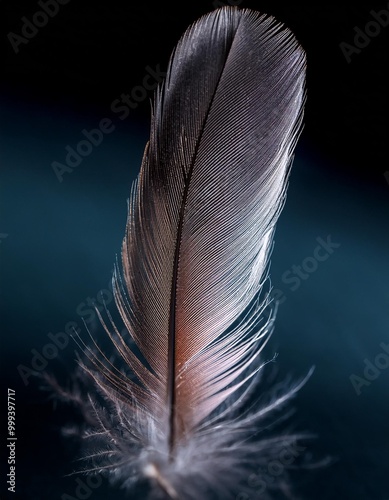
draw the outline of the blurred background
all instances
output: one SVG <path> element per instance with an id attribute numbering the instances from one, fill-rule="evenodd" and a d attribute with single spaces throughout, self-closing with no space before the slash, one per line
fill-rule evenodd
<path id="1" fill-rule="evenodd" d="M 123 236 L 130 187 L 139 170 L 144 147 L 148 137 L 151 90 L 144 89 L 162 78 L 172 49 L 189 24 L 224 2 L 201 1 L 181 3 L 121 2 L 98 3 L 84 0 L 50 3 L 51 17 L 36 15 L 43 7 L 36 2 L 2 0 L 2 40 L 4 52 L 1 82 L 1 208 L 0 229 L 1 303 L 1 401 L 4 408 L 2 422 L 4 432 L 7 387 L 16 391 L 17 462 L 15 494 L 7 492 L 2 474 L 2 498 L 33 500 L 85 498 L 143 498 L 103 484 L 77 491 L 76 476 L 65 476 L 74 470 L 77 450 L 61 437 L 60 429 L 69 419 L 72 411 L 54 403 L 31 372 L 45 369 L 57 375 L 65 384 L 75 358 L 75 344 L 69 340 L 70 329 L 98 328 L 93 304 L 113 306 L 109 282 Z M 389 500 L 389 399 L 389 249 L 388 74 L 389 4 L 383 2 L 287 3 L 279 1 L 230 0 L 230 5 L 252 8 L 273 15 L 292 30 L 308 54 L 308 97 L 304 132 L 297 147 L 287 202 L 278 224 L 270 272 L 279 308 L 274 336 L 265 354 L 270 358 L 277 351 L 277 379 L 302 377 L 315 365 L 315 372 L 294 401 L 293 427 L 317 435 L 305 452 L 316 460 L 332 457 L 328 466 L 296 473 L 293 485 L 296 499 Z M 77 158 L 71 151 L 95 129 L 104 129 L 104 134 L 94 134 L 96 145 Z M 1 454 L 6 452 L 6 440 L 2 437 Z M 252 498 L 262 498 L 254 489 Z"/>

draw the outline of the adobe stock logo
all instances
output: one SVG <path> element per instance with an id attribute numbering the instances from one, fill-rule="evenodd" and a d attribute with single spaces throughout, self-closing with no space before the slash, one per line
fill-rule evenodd
<path id="1" fill-rule="evenodd" d="M 289 469 L 293 467 L 294 462 L 306 451 L 306 447 L 300 445 L 295 441 L 290 442 L 286 442 L 280 450 L 277 456 L 266 464 L 267 465 L 249 476 L 247 483 L 250 489 L 255 493 L 254 498 L 245 492 L 241 492 L 236 496 L 236 500 L 248 500 L 261 498 L 267 489 L 274 488 L 279 478 Z"/>
<path id="2" fill-rule="evenodd" d="M 372 38 L 377 37 L 381 32 L 381 30 L 389 25 L 389 2 L 386 10 L 384 9 L 377 12 L 373 10 L 369 11 L 373 20 L 368 21 L 363 29 L 356 26 L 354 28 L 355 35 L 353 41 L 354 45 L 342 41 L 339 46 L 348 63 L 351 63 L 351 55 L 361 53 L 362 49 L 366 48 L 370 43 Z"/>
<path id="3" fill-rule="evenodd" d="M 116 126 L 110 118 L 104 118 L 99 121 L 98 127 L 91 130 L 82 129 L 83 138 L 73 147 L 68 144 L 65 148 L 66 151 L 65 162 L 52 161 L 51 166 L 59 182 L 63 183 L 64 174 L 73 172 L 75 168 L 79 166 L 85 157 L 89 156 L 102 142 L 105 136 L 111 133 L 115 130 Z M 159 63 L 154 69 L 149 66 L 145 68 L 146 71 L 141 85 L 137 85 L 132 88 L 129 93 L 122 93 L 119 98 L 113 101 L 110 108 L 113 113 L 118 114 L 118 119 L 123 120 L 129 116 L 131 109 L 135 109 L 141 101 L 145 100 L 150 91 L 154 90 L 166 75 L 166 72 L 161 70 Z"/>
<path id="4" fill-rule="evenodd" d="M 81 140 L 80 140 L 74 148 L 69 145 L 65 147 L 66 152 L 65 163 L 54 161 L 51 164 L 54 172 L 59 182 L 63 182 L 63 173 L 70 173 L 82 162 L 83 158 L 88 156 L 93 152 L 94 148 L 100 145 L 104 139 L 104 135 L 112 133 L 115 129 L 115 126 L 110 118 L 104 118 L 100 120 L 97 128 L 89 130 L 83 129 L 81 133 L 85 137 Z"/>
<path id="5" fill-rule="evenodd" d="M 49 21 L 49 19 L 55 17 L 58 13 L 60 9 L 60 5 L 65 5 L 71 0 L 39 0 L 38 5 L 43 10 L 37 11 L 33 16 L 31 21 L 25 15 L 20 19 L 23 23 L 21 30 L 21 34 L 17 34 L 13 32 L 8 33 L 7 37 L 10 42 L 12 47 L 16 54 L 20 52 L 19 46 L 22 44 L 28 44 L 31 39 L 35 37 L 40 29 L 46 26 Z"/>
<path id="6" fill-rule="evenodd" d="M 355 391 L 358 396 L 362 393 L 362 387 L 369 387 L 373 381 L 377 379 L 381 373 L 383 371 L 389 368 L 389 344 L 382 343 L 380 344 L 381 350 L 375 357 L 373 362 L 368 359 L 367 358 L 363 360 L 365 366 L 363 372 L 363 376 L 352 374 L 349 378 L 352 385 Z"/>
<path id="7" fill-rule="evenodd" d="M 98 488 L 102 485 L 103 481 L 102 476 L 97 474 L 95 475 L 88 475 L 83 481 L 80 477 L 76 479 L 77 486 L 74 492 L 74 496 L 65 493 L 61 495 L 61 500 L 86 500 L 92 496 L 94 490 Z"/>
<path id="8" fill-rule="evenodd" d="M 302 282 L 308 279 L 311 275 L 317 271 L 322 262 L 326 261 L 334 252 L 335 249 L 339 248 L 342 244 L 332 241 L 332 236 L 329 234 L 325 240 L 320 237 L 316 238 L 317 245 L 313 251 L 312 255 L 305 258 L 301 263 L 301 265 L 294 265 L 283 273 L 281 278 L 283 283 L 289 286 L 290 291 L 294 292 L 301 286 Z M 278 288 L 272 288 L 271 297 L 281 305 L 287 300 L 287 297 L 283 290 Z"/>

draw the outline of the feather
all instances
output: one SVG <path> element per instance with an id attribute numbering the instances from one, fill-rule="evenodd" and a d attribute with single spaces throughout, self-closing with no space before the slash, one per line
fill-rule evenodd
<path id="1" fill-rule="evenodd" d="M 139 176 L 132 188 L 126 232 L 122 248 L 122 265 L 116 269 L 113 280 L 115 300 L 125 328 L 120 331 L 108 312 L 108 319 L 100 318 L 116 350 L 116 361 L 107 356 L 93 339 L 93 347 L 82 344 L 90 362 L 82 364 L 105 398 L 103 404 L 92 390 L 85 403 L 95 420 L 95 430 L 87 430 L 87 438 L 95 443 L 90 471 L 107 473 L 127 486 L 141 477 L 151 479 L 156 491 L 169 498 L 202 498 L 209 493 L 224 499 L 246 480 L 249 463 L 270 460 L 286 437 L 257 440 L 253 437 L 258 423 L 295 393 L 298 385 L 258 407 L 249 403 L 256 392 L 263 362 L 260 355 L 272 331 L 275 313 L 268 289 L 268 266 L 275 225 L 284 203 L 292 155 L 301 128 L 305 91 L 305 55 L 290 31 L 272 18 L 246 9 L 222 8 L 202 17 L 185 32 L 172 54 L 165 82 L 156 92 L 152 113 L 150 139 L 146 147 Z"/>

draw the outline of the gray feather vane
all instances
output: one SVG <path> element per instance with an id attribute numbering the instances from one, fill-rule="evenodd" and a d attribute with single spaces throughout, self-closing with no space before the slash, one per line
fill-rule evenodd
<path id="1" fill-rule="evenodd" d="M 263 364 L 262 350 L 272 330 L 274 315 L 269 293 L 265 293 L 274 228 L 284 202 L 292 154 L 301 128 L 305 91 L 305 54 L 290 31 L 272 18 L 246 9 L 222 8 L 202 17 L 185 32 L 172 54 L 165 82 L 156 92 L 152 114 L 150 139 L 146 147 L 139 176 L 132 188 L 126 232 L 122 248 L 122 262 L 113 279 L 115 300 L 125 328 L 118 329 L 108 313 L 108 320 L 100 318 L 115 348 L 116 360 L 106 355 L 96 342 L 84 350 L 89 360 L 83 366 L 97 388 L 90 390 L 84 404 L 89 423 L 85 438 L 92 444 L 90 472 L 104 472 L 130 489 L 139 478 L 148 480 L 154 497 L 176 499 L 233 498 L 246 487 L 250 468 L 269 460 L 286 437 L 257 439 L 260 422 L 295 393 L 296 386 L 258 406 L 247 403 L 258 389 L 258 375 Z"/>

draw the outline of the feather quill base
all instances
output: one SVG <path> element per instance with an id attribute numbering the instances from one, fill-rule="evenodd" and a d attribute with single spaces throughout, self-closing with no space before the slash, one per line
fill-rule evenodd
<path id="1" fill-rule="evenodd" d="M 291 415 L 290 402 L 311 376 L 312 369 L 304 379 L 297 382 L 271 383 L 271 389 L 263 372 L 267 370 L 274 372 L 273 359 L 257 367 L 257 375 L 241 393 L 239 397 L 225 403 L 199 431 L 177 447 L 173 458 L 170 454 L 165 435 L 161 431 L 159 425 L 140 406 L 135 412 L 133 405 L 129 406 L 114 397 L 111 390 L 105 391 L 103 380 L 96 393 L 95 378 L 91 380 L 90 374 L 94 368 L 81 364 L 74 390 L 67 392 L 57 386 L 52 379 L 48 381 L 57 394 L 61 392 L 62 399 L 73 404 L 82 414 L 86 424 L 71 429 L 71 435 L 81 440 L 83 453 L 81 460 L 86 464 L 77 470 L 75 474 L 101 474 L 114 484 L 118 484 L 130 493 L 139 494 L 139 485 L 147 481 L 150 485 L 148 498 L 158 500 L 197 500 L 201 498 L 212 500 L 256 499 L 259 487 L 252 478 L 258 477 L 258 472 L 270 469 L 268 464 L 277 463 L 286 451 L 313 437 L 307 433 L 285 432 L 285 422 Z M 294 498 L 289 477 L 289 468 L 294 469 L 305 462 L 305 456 L 302 452 L 299 457 L 288 463 L 270 479 L 265 488 L 260 484 L 261 500 L 271 500 L 277 491 L 286 499 Z"/>

